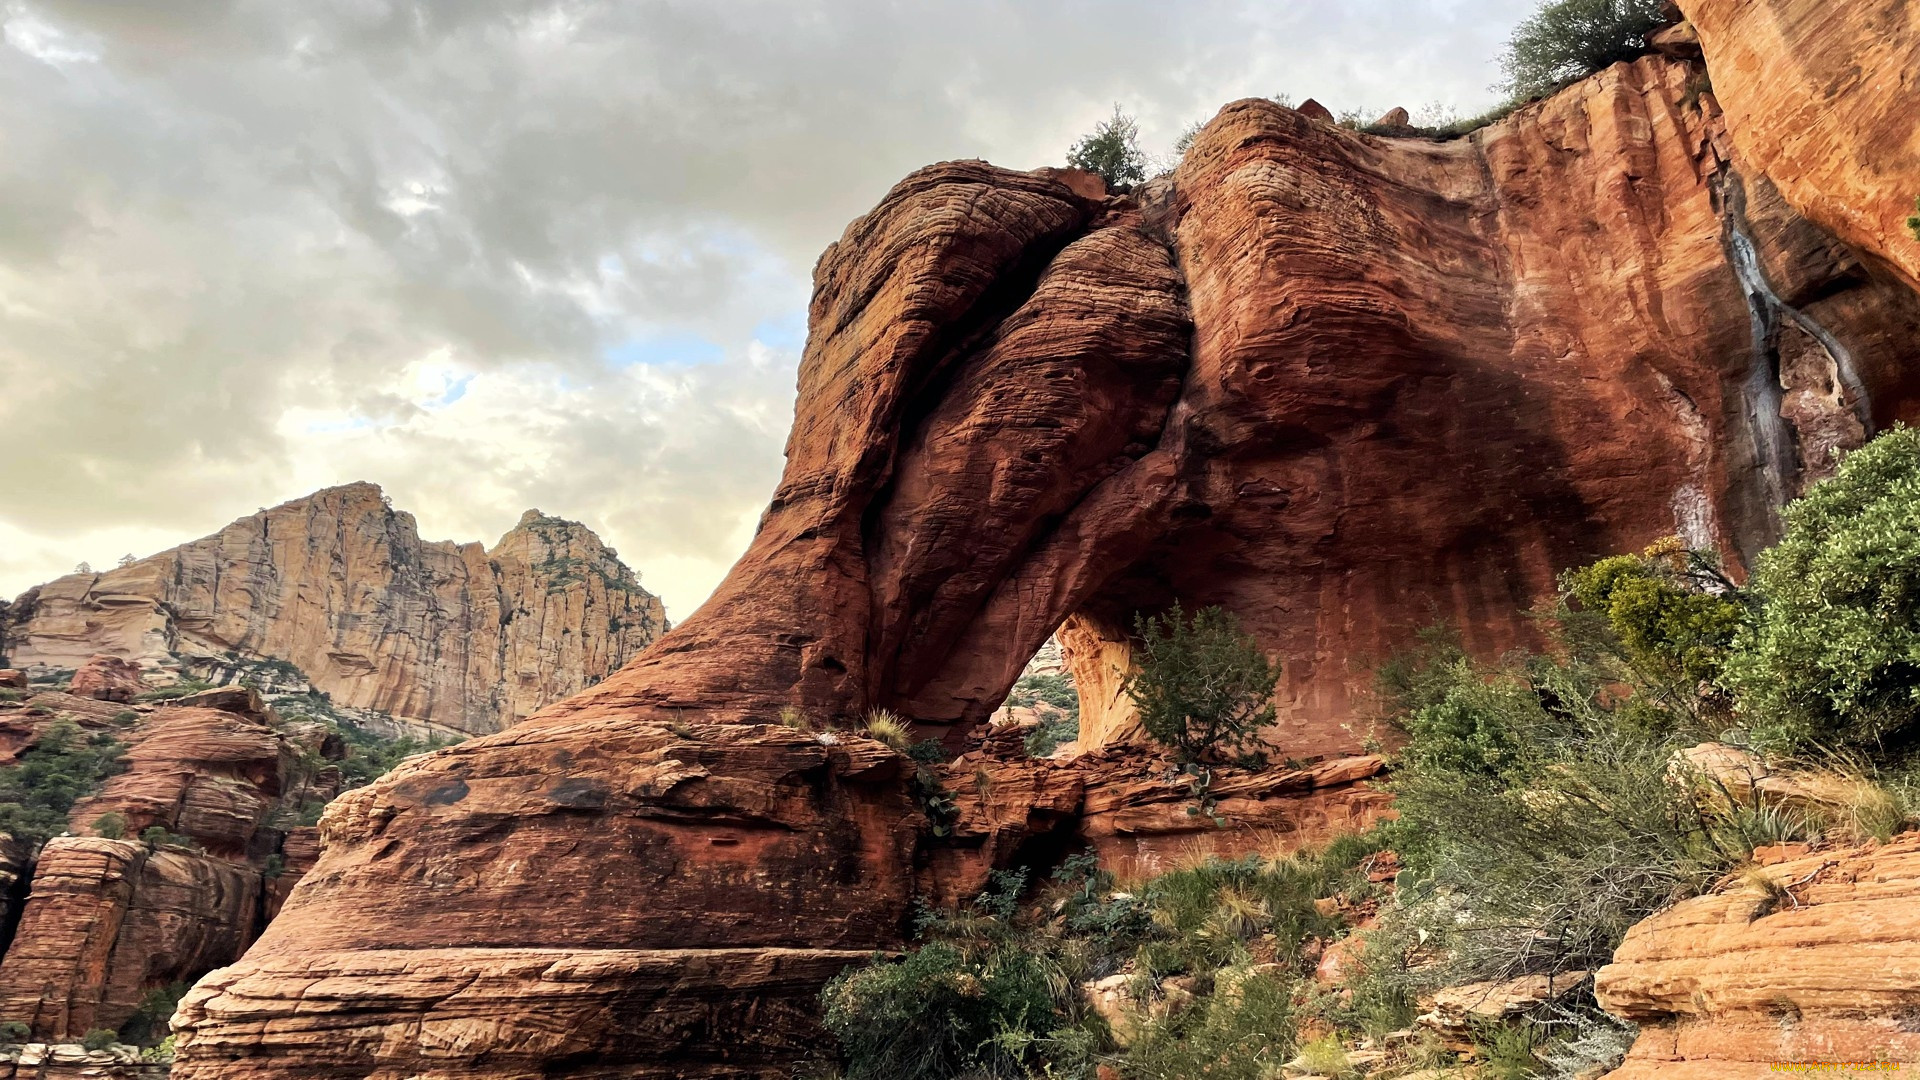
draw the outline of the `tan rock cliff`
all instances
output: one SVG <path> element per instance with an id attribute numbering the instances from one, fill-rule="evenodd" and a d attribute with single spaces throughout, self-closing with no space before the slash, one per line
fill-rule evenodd
<path id="1" fill-rule="evenodd" d="M 411 515 L 392 509 L 376 485 L 359 483 L 321 491 L 237 521 L 219 533 L 105 573 L 69 575 L 30 591 L 13 604 L 5 639 L 13 664 L 44 669 L 80 668 L 95 652 L 152 666 L 184 659 L 190 672 L 222 679 L 235 673 L 234 658 L 288 662 L 339 705 L 381 711 L 412 727 L 467 735 L 498 730 L 616 670 L 668 628 L 661 604 L 587 527 L 531 511 L 489 551 L 476 543 L 422 542 Z M 249 671 L 255 678 L 275 678 L 275 671 Z"/>

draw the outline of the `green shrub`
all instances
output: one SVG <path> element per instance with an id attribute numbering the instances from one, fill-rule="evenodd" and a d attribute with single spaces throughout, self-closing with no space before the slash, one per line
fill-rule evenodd
<path id="1" fill-rule="evenodd" d="M 28 1024 L 18 1021 L 8 1021 L 0 1024 L 0 1043 L 9 1044 L 17 1044 L 30 1040 L 32 1036 L 32 1030 Z"/>
<path id="2" fill-rule="evenodd" d="M 1625 659 L 1649 682 L 1664 691 L 1667 700 L 1688 708 L 1703 685 L 1717 678 L 1736 634 L 1750 615 L 1731 581 L 1721 572 L 1715 555 L 1687 549 L 1674 537 L 1636 555 L 1614 556 L 1566 574 L 1562 580 L 1563 594 L 1580 609 L 1599 616 L 1621 644 Z"/>
<path id="3" fill-rule="evenodd" d="M 1138 134 L 1137 122 L 1116 104 L 1112 116 L 1073 146 L 1067 156 L 1068 166 L 1098 173 L 1111 191 L 1123 192 L 1146 179 L 1146 159 L 1137 142 Z"/>
<path id="4" fill-rule="evenodd" d="M 181 999 L 191 987 L 191 982 L 177 981 L 167 985 L 150 989 L 143 998 L 135 1012 L 121 1028 L 116 1038 L 124 1044 L 147 1047 L 152 1046 L 170 1037 L 170 1021 Z"/>
<path id="5" fill-rule="evenodd" d="M 1050 966 L 1015 933 L 1014 915 L 1026 875 L 994 873 L 992 886 L 964 910 L 946 915 L 923 909 L 917 924 L 922 935 L 931 940 L 896 963 L 877 956 L 870 965 L 838 975 L 822 992 L 824 1024 L 839 1040 L 849 1080 L 943 1080 L 965 1076 L 1021 1078 L 1040 1041 L 1064 1025 L 1065 1018 L 1056 1008 Z"/>
<path id="6" fill-rule="evenodd" d="M 1906 224 L 1917 240 L 1920 240 L 1920 213 L 1916 213 L 1915 215 L 1908 218 Z M 1916 197 L 1915 204 L 1916 211 L 1920 211 L 1920 197 Z"/>
<path id="7" fill-rule="evenodd" d="M 1631 59 L 1645 51 L 1648 36 L 1665 22 L 1664 0 L 1551 0 L 1518 27 L 1510 40 L 1502 64 L 1507 90 L 1520 99 L 1549 93 L 1568 82 L 1603 69 L 1618 61 Z"/>
<path id="8" fill-rule="evenodd" d="M 1023 747 L 1029 757 L 1042 758 L 1050 756 L 1064 743 L 1075 741 L 1079 736 L 1079 723 L 1077 711 L 1073 715 L 1055 714 L 1042 719 L 1024 738 Z"/>
<path id="9" fill-rule="evenodd" d="M 90 827 L 96 837 L 117 840 L 126 838 L 127 820 L 122 812 L 110 811 L 99 816 L 92 822 Z"/>
<path id="10" fill-rule="evenodd" d="M 9 702 L 17 702 L 25 699 L 26 695 L 25 691 L 10 687 L 0 688 L 0 701 Z"/>
<path id="11" fill-rule="evenodd" d="M 104 1050 L 116 1044 L 117 1040 L 117 1033 L 110 1029 L 99 1028 L 87 1031 L 80 1041 L 83 1048 L 90 1052 L 94 1052 Z"/>
<path id="12" fill-rule="evenodd" d="M 140 841 L 152 849 L 168 846 L 197 850 L 200 846 L 192 837 L 175 833 L 163 826 L 155 825 L 142 830 L 139 837 Z"/>
<path id="13" fill-rule="evenodd" d="M 1252 638 L 1240 632 L 1236 618 L 1218 606 L 1205 608 L 1187 618 L 1178 603 L 1158 618 L 1137 617 L 1138 668 L 1125 682 L 1124 691 L 1136 703 L 1143 727 L 1152 738 L 1173 750 L 1184 761 L 1193 762 L 1240 750 L 1256 739 L 1260 729 L 1273 722 L 1275 713 L 1271 699 L 1280 673 Z"/>
<path id="14" fill-rule="evenodd" d="M 1288 976 L 1265 973 L 1249 973 L 1237 979 L 1231 993 L 1215 993 L 1161 1021 L 1149 1024 L 1128 1050 L 1122 1074 L 1133 1080 L 1260 1080 L 1279 1075 L 1279 1067 L 1295 1055 L 1294 991 L 1298 980 Z"/>
<path id="15" fill-rule="evenodd" d="M 1499 665 L 1477 665 L 1442 647 L 1431 661 L 1399 664 L 1387 699 L 1412 710 L 1396 717 L 1408 737 L 1391 782 L 1400 818 L 1388 827 L 1389 841 L 1406 863 L 1396 898 L 1408 937 L 1423 937 L 1440 961 L 1423 969 L 1428 984 L 1597 967 L 1606 962 L 1630 925 L 1675 899 L 1699 892 L 1751 850 L 1752 826 L 1695 786 L 1672 782 L 1672 763 L 1678 750 L 1693 741 L 1685 715 L 1649 722 L 1664 709 L 1618 658 L 1562 638 L 1555 656 L 1516 658 Z"/>
<path id="16" fill-rule="evenodd" d="M 0 770 L 0 830 L 34 846 L 67 830 L 68 813 L 76 802 L 97 792 L 107 777 L 118 771 L 124 746 L 105 733 L 88 735 L 72 721 L 64 718 L 51 721 L 42 731 L 34 746 L 24 753 L 15 768 Z"/>
<path id="17" fill-rule="evenodd" d="M 1847 456 L 1836 474 L 1787 507 L 1783 540 L 1761 555 L 1749 586 L 1761 605 L 1760 615 L 1737 639 L 1722 678 L 1757 745 L 1785 753 L 1820 746 L 1885 756 L 1920 736 L 1920 430 L 1900 426 Z"/>

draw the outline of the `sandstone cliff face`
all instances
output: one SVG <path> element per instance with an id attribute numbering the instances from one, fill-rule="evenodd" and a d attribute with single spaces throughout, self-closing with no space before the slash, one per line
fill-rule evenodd
<path id="1" fill-rule="evenodd" d="M 219 533 L 106 573 L 69 575 L 29 592 L 14 604 L 5 636 L 12 663 L 45 669 L 79 668 L 96 652 L 153 666 L 183 660 L 191 672 L 222 678 L 233 673 L 233 657 L 289 662 L 338 705 L 381 711 L 414 728 L 462 734 L 493 732 L 607 675 L 650 644 L 667 626 L 662 606 L 585 526 L 529 511 L 496 546 L 421 541 L 412 516 L 392 509 L 374 484 L 356 483 L 319 492 L 235 522 Z"/>
<path id="2" fill-rule="evenodd" d="M 1642 1032 L 1624 1066 L 1610 1075 L 1611 1080 L 1738 1080 L 1777 1073 L 1771 1062 L 1920 1061 L 1920 1026 L 1914 1022 L 1914 988 L 1920 985 L 1920 836 L 1909 834 L 1886 846 L 1816 854 L 1767 866 L 1763 872 L 1787 894 L 1779 900 L 1748 884 L 1732 882 L 1713 894 L 1685 901 L 1635 926 L 1595 984 L 1598 998 L 1609 1011 L 1642 1024 Z"/>
<path id="3" fill-rule="evenodd" d="M 1734 160 L 1724 119 L 1686 61 L 1652 57 L 1617 67 L 1456 143 L 1370 139 L 1260 100 L 1232 104 L 1204 130 L 1176 175 L 1129 198 L 1108 198 L 1085 175 L 948 163 L 914 173 L 821 258 L 787 471 L 751 548 L 702 611 L 614 676 L 510 729 L 416 761 L 328 811 L 325 853 L 245 960 L 203 981 L 182 1009 L 183 1077 L 520 1076 L 563 1067 L 582 1076 L 678 1075 L 772 1075 L 804 1034 L 804 988 L 850 951 L 899 942 L 907 900 L 1087 820 L 1120 844 L 1162 828 L 1175 803 L 1146 785 L 1137 803 L 1082 800 L 1025 767 L 989 781 L 955 828 L 980 854 L 908 875 L 920 834 L 899 756 L 770 726 L 784 707 L 821 719 L 888 706 L 961 748 L 1056 626 L 1083 687 L 1089 650 L 1124 667 L 1130 613 L 1172 601 L 1224 604 L 1289 665 L 1274 742 L 1296 757 L 1358 748 L 1364 668 L 1419 626 L 1445 618 L 1482 654 L 1527 640 L 1523 610 L 1571 563 L 1676 532 L 1740 559 L 1772 534 L 1775 508 L 1820 468 L 1824 451 L 1913 413 L 1920 309 L 1877 232 L 1848 245 L 1806 219 L 1790 184 Z M 666 1032 L 634 1004 L 703 1012 Z M 1303 820 L 1361 817 L 1362 799 L 1330 800 Z M 1124 729 L 1088 700 L 1089 732 Z"/>
<path id="4" fill-rule="evenodd" d="M 97 1028 L 119 1029 L 153 990 L 193 979 L 240 956 L 277 909 L 279 901 L 314 860 L 313 830 L 277 827 L 271 823 L 299 760 L 298 748 L 274 728 L 257 695 L 247 689 L 214 690 L 152 711 L 119 736 L 128 745 L 124 770 L 71 810 L 69 835 L 49 840 L 33 863 L 25 907 L 0 962 L 0 1021 L 27 1023 L 37 1038 L 72 1041 Z M 88 835 L 104 814 L 120 814 L 128 837 L 157 826 L 170 836 L 164 845 Z"/>

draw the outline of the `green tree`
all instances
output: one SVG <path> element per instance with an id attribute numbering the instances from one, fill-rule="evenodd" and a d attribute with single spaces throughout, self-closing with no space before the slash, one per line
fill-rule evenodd
<path id="1" fill-rule="evenodd" d="M 1140 642 L 1138 668 L 1127 680 L 1123 690 L 1135 703 L 1147 734 L 1189 762 L 1244 748 L 1276 715 L 1271 699 L 1280 672 L 1250 636 L 1241 633 L 1236 617 L 1218 606 L 1207 607 L 1187 617 L 1178 603 L 1160 617 L 1136 617 L 1136 634 Z"/>
<path id="2" fill-rule="evenodd" d="M 1567 82 L 1598 71 L 1618 61 L 1631 59 L 1646 50 L 1648 35 L 1665 23 L 1664 0 L 1551 0 L 1517 28 L 1502 59 L 1506 90 L 1521 99 L 1551 92 Z"/>
<path id="3" fill-rule="evenodd" d="M 1908 218 L 1906 223 L 1908 228 L 1913 232 L 1916 240 L 1920 240 L 1920 213 L 1916 213 L 1915 215 Z M 1915 204 L 1916 211 L 1920 211 L 1920 197 L 1916 197 Z"/>
<path id="4" fill-rule="evenodd" d="M 93 821 L 91 827 L 95 835 L 102 838 L 117 840 L 126 838 L 127 820 L 123 814 L 117 811 L 111 811 L 101 815 Z"/>
<path id="5" fill-rule="evenodd" d="M 1068 166 L 1094 172 L 1101 176 L 1110 190 L 1124 192 L 1146 178 L 1146 159 L 1137 142 L 1138 134 L 1137 122 L 1116 104 L 1112 117 L 1076 143 L 1067 154 Z"/>
<path id="6" fill-rule="evenodd" d="M 1626 660 L 1669 701 L 1694 713 L 1698 706 L 1717 703 L 1699 696 L 1702 686 L 1717 678 L 1737 630 L 1747 621 L 1748 609 L 1712 553 L 1688 550 L 1677 537 L 1671 537 L 1636 555 L 1613 556 L 1567 573 L 1562 580 L 1562 595 L 1581 610 L 1600 617 L 1621 646 Z"/>
<path id="7" fill-rule="evenodd" d="M 1920 430 L 1898 427 L 1844 458 L 1838 473 L 1786 508 L 1786 531 L 1780 543 L 1761 556 L 1749 585 L 1761 604 L 1758 619 L 1738 636 L 1722 677 L 1755 741 L 1778 752 L 1819 746 L 1879 753 L 1920 736 Z"/>

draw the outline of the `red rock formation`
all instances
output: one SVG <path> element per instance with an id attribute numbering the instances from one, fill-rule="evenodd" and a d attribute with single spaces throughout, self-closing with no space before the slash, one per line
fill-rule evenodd
<path id="1" fill-rule="evenodd" d="M 313 830 L 294 830 L 283 844 L 279 830 L 267 827 L 295 759 L 294 747 L 271 726 L 256 694 L 241 687 L 206 692 L 156 710 L 126 734 L 125 770 L 71 810 L 71 828 L 84 834 L 105 814 L 119 814 L 127 836 L 157 826 L 193 848 L 87 836 L 59 836 L 44 846 L 34 867 L 29 899 L 0 966 L 0 1020 L 26 1022 L 39 1037 L 73 1040 L 96 1028 L 119 1029 L 154 988 L 193 979 L 238 957 L 252 941 L 314 855 Z M 267 870 L 276 855 L 285 870 Z"/>
<path id="2" fill-rule="evenodd" d="M 1714 95 L 1727 111 L 1735 164 L 1744 171 L 1770 177 L 1799 212 L 1843 241 L 1895 268 L 1911 286 L 1920 287 L 1920 240 L 1904 227 L 1920 191 L 1920 125 L 1914 124 L 1914 87 L 1920 84 L 1920 12 L 1904 0 L 1851 0 L 1843 7 L 1819 0 L 1681 0 L 1704 50 Z"/>
<path id="3" fill-rule="evenodd" d="M 1130 615 L 1171 601 L 1226 605 L 1287 666 L 1275 743 L 1295 757 L 1358 749 L 1364 669 L 1420 626 L 1445 618 L 1482 654 L 1529 640 L 1525 609 L 1571 563 L 1676 532 L 1737 557 L 1766 540 L 1777 501 L 1801 485 L 1820 451 L 1911 411 L 1920 305 L 1907 287 L 1797 215 L 1767 176 L 1731 173 L 1721 117 L 1685 62 L 1655 56 L 1613 68 L 1464 141 L 1377 140 L 1259 101 L 1232 104 L 1202 132 L 1174 178 L 1104 201 L 1083 176 L 946 163 L 909 176 L 820 260 L 787 471 L 750 549 L 702 611 L 612 678 L 508 730 L 414 762 L 327 813 L 327 850 L 245 961 L 204 981 L 183 1009 L 181 1077 L 520 1076 L 563 1067 L 578 1075 L 764 1075 L 808 1033 L 793 949 L 856 950 L 899 940 L 916 833 L 903 759 L 860 740 L 833 746 L 764 722 L 791 708 L 816 720 L 892 707 L 961 748 L 1048 634 L 1070 618 L 1123 659 Z M 1064 793 L 1029 766 L 988 777 L 955 837 L 978 846 L 975 869 L 1064 821 Z M 1112 845 L 1159 833 L 1185 806 L 1148 782 L 1139 801 L 1083 802 Z M 689 1044 L 643 1018 L 671 983 L 673 1012 L 722 999 L 768 1019 L 714 1011 Z M 1331 801 L 1313 816 L 1231 786 L 1224 793 L 1281 822 L 1361 819 L 1378 800 Z M 836 956 L 807 952 L 804 977 L 823 977 Z"/>
<path id="4" fill-rule="evenodd" d="M 21 923 L 0 967 L 0 1017 L 29 1024 L 37 1035 L 73 1042 L 95 1028 L 117 1029 L 129 1019 L 151 989 L 211 970 L 241 954 L 258 931 L 261 878 L 256 868 L 183 850 L 152 850 L 137 841 L 59 836 L 43 848 Z"/>
<path id="5" fill-rule="evenodd" d="M 403 765 L 380 784 L 342 795 L 322 819 L 327 851 L 241 966 L 207 978 L 180 1013 L 202 1060 L 265 1052 L 275 1065 L 317 1076 L 344 1070 L 440 1068 L 475 1077 L 521 1077 L 557 1060 L 579 1060 L 578 1076 L 785 1076 L 794 1057 L 820 1039 L 812 1013 L 819 986 L 834 972 L 904 938 L 918 816 L 902 784 L 906 759 L 871 740 L 804 735 L 782 727 L 686 727 L 684 736 L 665 725 L 588 721 L 521 726 L 468 757 L 464 747 Z M 425 896 L 445 898 L 433 930 L 420 937 L 415 917 Z M 419 1032 L 419 1040 L 393 1041 L 389 1025 L 398 1021 Z M 315 890 L 355 898 L 346 905 L 310 903 Z M 300 1015 L 278 1015 L 276 1002 L 301 997 Z M 333 943 L 331 959 L 311 954 L 316 939 Z M 558 903 L 525 904 L 536 893 Z"/>
<path id="6" fill-rule="evenodd" d="M 1920 984 L 1920 834 L 1909 834 L 1886 846 L 1817 853 L 1767 866 L 1763 871 L 1785 898 L 1733 879 L 1712 894 L 1684 901 L 1636 925 L 1596 981 L 1596 995 L 1609 1011 L 1643 1025 L 1640 1037 L 1622 1067 L 1609 1080 L 1741 1080 L 1779 1074 L 1774 1062 L 1920 1061 L 1920 1034 L 1914 1022 L 1914 988 Z"/>
<path id="7" fill-rule="evenodd" d="M 68 691 L 76 696 L 127 704 L 146 688 L 139 665 L 115 656 L 95 654 L 74 673 Z"/>
<path id="8" fill-rule="evenodd" d="M 25 672 L 15 669 L 0 669 L 0 689 L 26 689 L 29 685 L 29 679 Z"/>
<path id="9" fill-rule="evenodd" d="M 235 522 L 219 533 L 105 573 L 69 575 L 23 594 L 0 627 L 13 663 L 46 670 L 76 667 L 94 652 L 152 665 L 183 665 L 192 674 L 224 680 L 243 674 L 259 682 L 304 690 L 300 675 L 339 705 L 381 711 L 417 729 L 468 734 L 498 730 L 617 669 L 667 629 L 661 602 L 583 525 L 531 511 L 489 551 L 478 544 L 423 543 L 411 515 L 391 509 L 377 485 L 358 483 L 321 491 Z"/>

